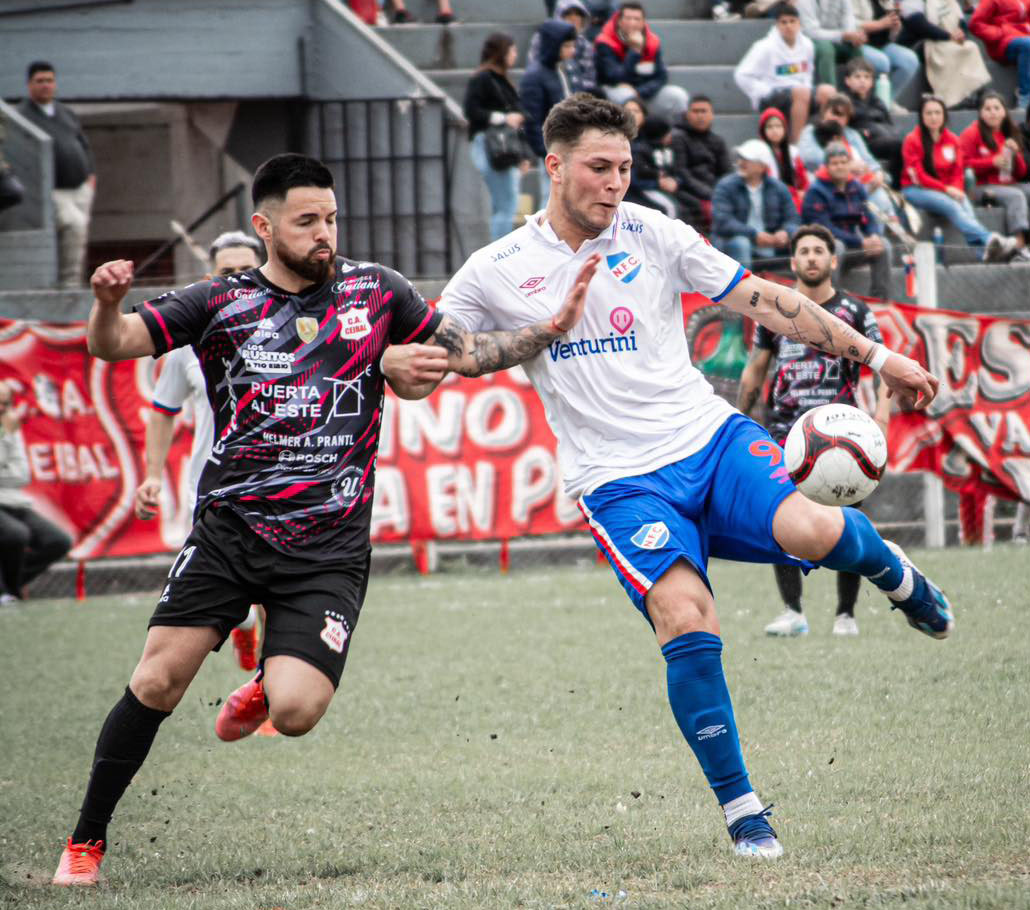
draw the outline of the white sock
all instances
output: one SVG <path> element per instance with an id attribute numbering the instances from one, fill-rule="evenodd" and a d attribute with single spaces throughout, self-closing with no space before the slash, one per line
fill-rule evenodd
<path id="1" fill-rule="evenodd" d="M 758 814 L 762 811 L 762 805 L 753 791 L 722 805 L 728 827 L 736 821 L 746 816 Z"/>
<path id="2" fill-rule="evenodd" d="M 247 616 L 243 621 L 238 624 L 237 628 L 244 630 L 248 630 L 253 628 L 257 621 L 257 610 L 255 605 L 251 605 Z"/>
<path id="3" fill-rule="evenodd" d="M 901 601 L 910 597 L 914 589 L 914 577 L 911 567 L 903 562 L 903 578 L 901 584 L 895 590 L 886 592 L 888 598 L 894 601 Z"/>

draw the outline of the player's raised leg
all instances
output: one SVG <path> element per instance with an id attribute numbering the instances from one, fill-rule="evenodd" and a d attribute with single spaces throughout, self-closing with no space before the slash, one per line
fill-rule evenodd
<path id="1" fill-rule="evenodd" d="M 644 599 L 667 665 L 667 684 L 669 701 L 680 730 L 696 756 L 723 811 L 736 852 L 741 855 L 771 858 L 780 856 L 783 850 L 766 818 L 768 814 L 752 789 L 741 749 L 731 700 L 722 665 L 722 642 L 712 594 L 697 572 L 684 561 L 674 563 L 651 588 Z"/>
<path id="2" fill-rule="evenodd" d="M 781 503 L 774 516 L 773 533 L 777 542 L 786 552 L 824 567 L 863 576 L 887 595 L 894 609 L 902 610 L 911 626 L 934 638 L 946 639 L 955 625 L 950 604 L 940 589 L 912 564 L 898 545 L 883 540 L 868 518 L 857 509 L 822 506 L 795 492 Z"/>
<path id="3" fill-rule="evenodd" d="M 142 656 L 122 697 L 109 713 L 101 729 L 96 746 L 89 780 L 77 825 L 68 839 L 53 881 L 57 885 L 96 885 L 107 841 L 107 828 L 117 804 L 148 754 L 160 726 L 179 702 L 207 655 L 218 643 L 221 636 L 217 629 L 207 627 L 154 626 L 149 630 Z"/>

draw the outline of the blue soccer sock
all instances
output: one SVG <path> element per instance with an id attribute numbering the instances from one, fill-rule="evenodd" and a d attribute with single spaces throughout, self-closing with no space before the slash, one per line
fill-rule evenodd
<path id="1" fill-rule="evenodd" d="M 721 658 L 722 644 L 719 636 L 704 632 L 692 632 L 680 636 L 663 645 L 662 652 L 667 662 L 668 696 L 674 715 L 683 735 L 694 752 L 719 802 L 723 806 L 752 792 L 740 745 L 731 702 L 723 671 Z"/>
<path id="2" fill-rule="evenodd" d="M 902 599 L 910 594 L 913 584 L 912 573 L 886 544 L 867 517 L 856 509 L 845 506 L 842 510 L 844 521 L 844 529 L 836 545 L 818 564 L 824 567 L 839 571 L 855 573 L 865 577 L 880 589 L 895 599 Z"/>

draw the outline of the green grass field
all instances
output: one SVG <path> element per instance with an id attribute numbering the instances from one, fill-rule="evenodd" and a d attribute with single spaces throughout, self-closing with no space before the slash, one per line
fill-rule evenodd
<path id="1" fill-rule="evenodd" d="M 374 578 L 337 700 L 319 727 L 301 740 L 255 738 L 223 745 L 212 735 L 217 701 L 246 678 L 226 651 L 210 659 L 159 739 L 116 814 L 101 890 L 69 893 L 46 885 L 77 812 L 99 723 L 118 697 L 137 659 L 154 596 L 37 602 L 0 614 L 4 672 L 0 700 L 0 906 L 24 908 L 410 908 L 590 907 L 592 889 L 627 894 L 619 906 L 681 908 L 839 907 L 1030 908 L 1030 574 L 1027 551 L 1002 546 L 991 553 L 953 550 L 912 555 L 952 596 L 959 624 L 952 640 L 937 643 L 909 629 L 867 585 L 859 596 L 859 639 L 832 638 L 834 579 L 827 571 L 809 578 L 805 600 L 813 633 L 803 640 L 767 640 L 761 627 L 780 609 L 769 568 L 715 563 L 727 673 L 753 781 L 762 800 L 776 802 L 774 822 L 788 852 L 781 861 L 760 863 L 733 857 L 720 814 L 664 698 L 664 665 L 650 632 L 606 569 Z"/>

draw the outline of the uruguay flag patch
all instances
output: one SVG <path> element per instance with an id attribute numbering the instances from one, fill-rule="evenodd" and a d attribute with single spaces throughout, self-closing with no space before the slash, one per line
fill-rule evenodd
<path id="1" fill-rule="evenodd" d="M 666 525 L 662 521 L 643 525 L 631 538 L 632 543 L 641 549 L 652 550 L 661 548 L 670 540 L 670 533 Z"/>
<path id="2" fill-rule="evenodd" d="M 607 265 L 614 277 L 627 284 L 633 281 L 642 268 L 642 261 L 637 257 L 625 252 L 619 252 L 606 256 Z"/>

